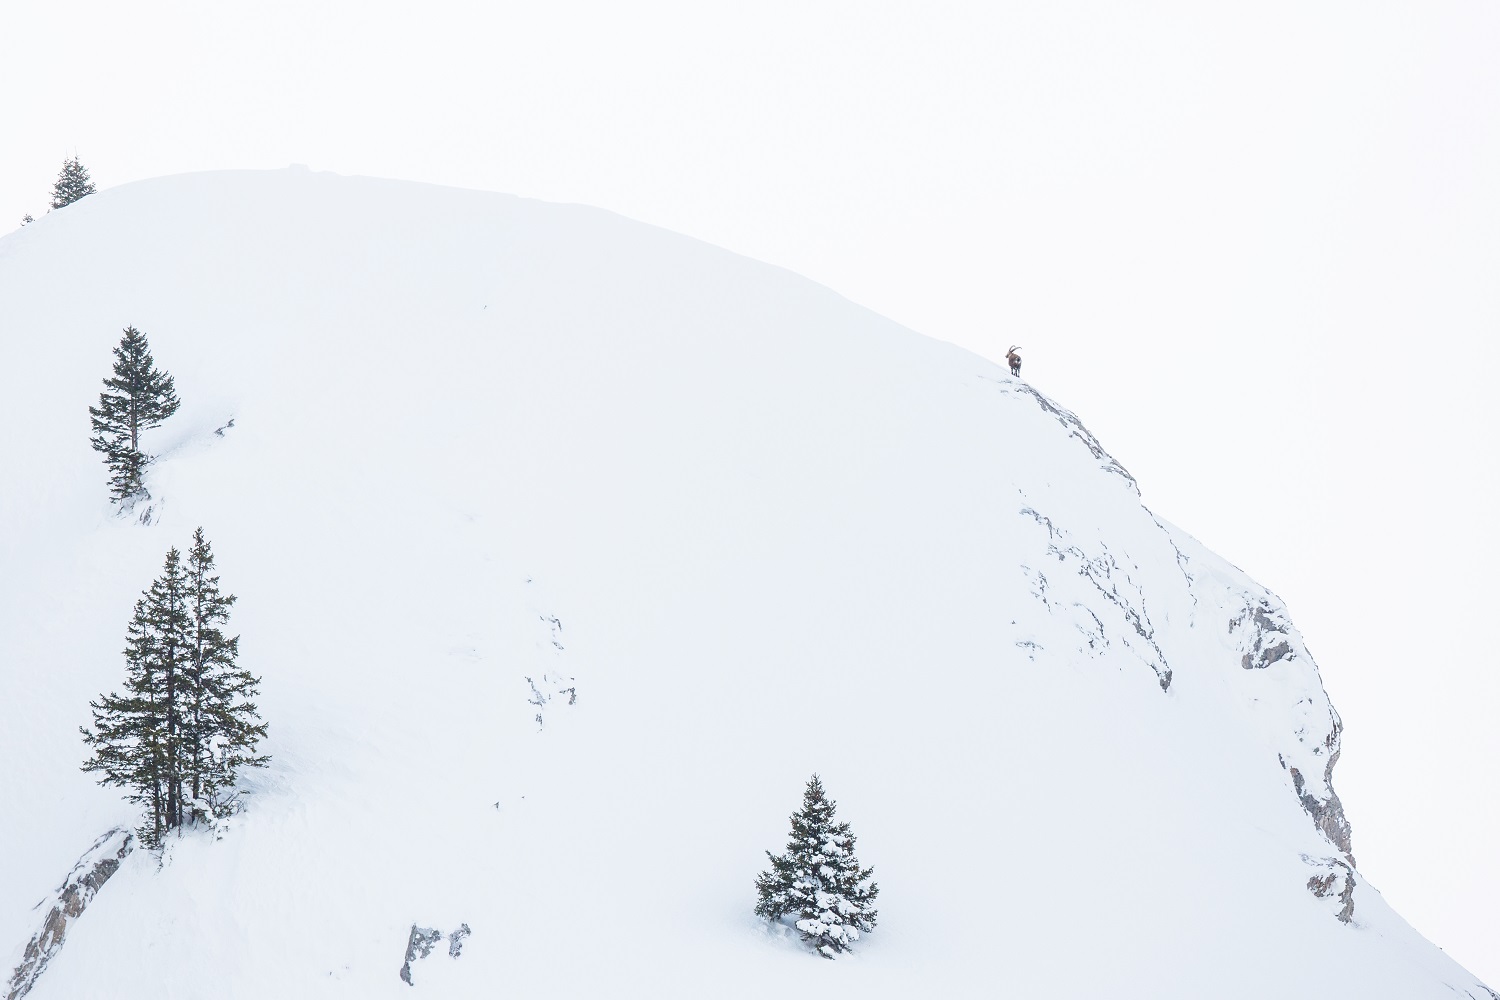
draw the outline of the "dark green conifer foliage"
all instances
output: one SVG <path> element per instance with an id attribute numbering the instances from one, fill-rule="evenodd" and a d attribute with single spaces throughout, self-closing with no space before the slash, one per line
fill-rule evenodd
<path id="1" fill-rule="evenodd" d="M 171 376 L 155 367 L 145 335 L 129 326 L 114 350 L 113 377 L 104 379 L 105 391 L 101 393 L 99 406 L 89 408 L 93 433 L 92 447 L 103 454 L 110 471 L 111 500 L 120 504 L 138 495 L 145 495 L 144 471 L 151 458 L 140 449 L 140 434 L 158 426 L 176 411 L 180 404 Z"/>
<path id="2" fill-rule="evenodd" d="M 95 749 L 83 770 L 101 772 L 100 784 L 130 788 L 129 800 L 147 805 L 148 817 L 140 832 L 147 845 L 159 845 L 165 832 L 183 823 L 182 795 L 184 715 L 190 684 L 187 638 L 190 619 L 186 603 L 185 576 L 177 548 L 169 550 L 162 573 L 137 602 L 127 633 L 125 693 L 104 695 L 92 704 L 95 731 L 83 730 L 85 742 Z"/>
<path id="3" fill-rule="evenodd" d="M 126 447 L 105 452 L 107 466 L 109 470 L 109 484 L 112 502 L 122 504 L 134 497 L 150 497 L 144 486 L 145 471 L 150 459 L 144 453 Z"/>
<path id="4" fill-rule="evenodd" d="M 192 699 L 190 723 L 193 736 L 191 794 L 197 808 L 222 817 L 231 807 L 226 798 L 240 768 L 265 766 L 270 758 L 254 754 L 257 743 L 267 735 L 267 727 L 261 720 L 254 700 L 260 680 L 236 663 L 239 636 L 229 637 L 222 631 L 236 597 L 221 592 L 211 547 L 200 526 L 195 532 L 187 570 L 192 620 Z"/>
<path id="5" fill-rule="evenodd" d="M 91 704 L 94 728 L 80 730 L 92 752 L 82 769 L 100 774 L 99 783 L 128 789 L 127 799 L 145 806 L 146 816 L 140 832 L 144 844 L 159 848 L 166 833 L 199 818 L 226 815 L 233 807 L 226 795 L 240 767 L 264 765 L 269 758 L 254 755 L 255 744 L 267 733 L 252 701 L 259 680 L 236 665 L 237 638 L 226 638 L 221 630 L 235 597 L 222 594 L 213 571 L 213 555 L 199 528 L 185 567 L 177 548 L 168 552 L 163 571 L 137 602 L 127 633 L 124 693 L 103 695 Z"/>
<path id="6" fill-rule="evenodd" d="M 51 209 L 59 209 L 97 191 L 86 170 L 76 155 L 64 162 L 53 188 L 50 205 Z"/>
<path id="7" fill-rule="evenodd" d="M 146 805 L 153 820 L 160 820 L 159 780 L 161 771 L 159 749 L 152 735 L 156 732 L 154 682 L 146 654 L 148 645 L 145 636 L 145 598 L 136 601 L 134 616 L 127 628 L 125 695 L 109 694 L 90 704 L 94 720 L 94 730 L 81 729 L 87 744 L 93 748 L 92 756 L 84 764 L 84 771 L 101 773 L 100 784 L 130 788 L 129 800 Z M 151 843 L 159 839 L 160 830 L 158 821 L 142 829 L 143 840 L 152 831 Z"/>
<path id="8" fill-rule="evenodd" d="M 805 790 L 802 808 L 791 816 L 791 834 L 785 854 L 779 856 L 766 852 L 772 867 L 757 878 L 758 901 L 754 912 L 772 922 L 791 915 L 804 940 L 829 959 L 849 949 L 862 933 L 874 929 L 878 912 L 873 907 L 879 887 L 870 881 L 874 869 L 861 869 L 854 853 L 855 839 L 847 822 L 834 822 L 836 803 L 827 798 L 819 776 L 814 773 Z"/>

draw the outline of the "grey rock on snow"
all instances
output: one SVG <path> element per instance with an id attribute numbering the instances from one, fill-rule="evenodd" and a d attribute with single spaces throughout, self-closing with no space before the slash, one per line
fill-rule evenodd
<path id="1" fill-rule="evenodd" d="M 126 828 L 118 827 L 103 834 L 79 860 L 52 897 L 52 903 L 39 929 L 25 947 L 20 964 L 12 971 L 5 1000 L 18 1000 L 29 992 L 50 961 L 62 948 L 68 930 L 136 845 L 134 834 Z M 44 900 L 36 905 L 38 910 L 49 901 Z"/>
<path id="2" fill-rule="evenodd" d="M 412 976 L 412 963 L 429 956 L 445 936 L 440 930 L 422 927 L 414 923 L 411 928 L 404 963 L 400 971 L 400 978 L 409 985 L 415 985 Z M 446 935 L 449 944 L 448 953 L 450 957 L 457 958 L 461 954 L 463 941 L 472 933 L 467 923 L 462 923 L 458 929 Z"/>

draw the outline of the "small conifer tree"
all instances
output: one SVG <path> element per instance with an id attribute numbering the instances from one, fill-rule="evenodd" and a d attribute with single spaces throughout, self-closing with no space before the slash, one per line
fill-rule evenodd
<path id="1" fill-rule="evenodd" d="M 178 549 L 169 550 L 162 573 L 140 597 L 127 630 L 124 694 L 105 694 L 91 704 L 94 726 L 80 730 L 91 752 L 82 769 L 100 774 L 99 783 L 128 789 L 127 799 L 145 806 L 146 818 L 139 832 L 145 845 L 160 848 L 165 834 L 196 819 L 226 815 L 230 808 L 226 794 L 241 767 L 266 765 L 268 758 L 254 754 L 255 745 L 268 731 L 250 700 L 260 681 L 235 663 L 238 638 L 226 638 L 221 630 L 235 597 L 220 592 L 210 547 L 199 528 L 185 567 Z"/>
<path id="2" fill-rule="evenodd" d="M 87 170 L 76 156 L 65 160 L 53 188 L 50 206 L 52 210 L 62 208 L 88 195 L 96 192 L 96 188 L 91 181 Z"/>
<path id="3" fill-rule="evenodd" d="M 144 470 L 150 459 L 140 448 L 140 433 L 158 426 L 176 411 L 180 404 L 171 375 L 156 369 L 145 335 L 133 327 L 126 327 L 120 343 L 114 349 L 113 377 L 104 379 L 105 392 L 101 392 L 99 406 L 89 408 L 93 433 L 92 447 L 103 454 L 109 470 L 112 500 L 118 504 L 145 493 Z"/>
<path id="4" fill-rule="evenodd" d="M 819 776 L 814 773 L 805 790 L 802 808 L 791 816 L 791 833 L 785 854 L 779 856 L 766 852 L 772 867 L 757 878 L 758 901 L 754 912 L 772 922 L 791 916 L 803 939 L 830 960 L 875 927 L 877 912 L 873 907 L 879 886 L 870 881 L 874 869 L 861 869 L 854 853 L 855 839 L 847 822 L 834 823 L 835 803 L 827 798 Z"/>

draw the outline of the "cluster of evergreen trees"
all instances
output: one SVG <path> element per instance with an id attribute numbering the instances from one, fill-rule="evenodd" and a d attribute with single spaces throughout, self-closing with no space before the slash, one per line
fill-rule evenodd
<path id="1" fill-rule="evenodd" d="M 260 681 L 236 663 L 239 640 L 224 633 L 234 596 L 221 590 L 211 547 L 199 527 L 185 562 L 175 546 L 167 554 L 163 570 L 137 601 L 127 632 L 124 693 L 103 695 L 91 704 L 94 728 L 80 730 L 92 752 L 82 769 L 100 774 L 99 783 L 129 789 L 129 800 L 145 805 L 146 819 L 139 832 L 146 846 L 159 847 L 166 832 L 197 820 L 222 817 L 233 811 L 232 788 L 240 768 L 264 766 L 269 759 L 254 752 L 267 730 L 253 701 Z"/>
<path id="2" fill-rule="evenodd" d="M 144 805 L 147 817 L 139 831 L 144 845 L 160 848 L 166 833 L 199 820 L 219 819 L 233 811 L 235 778 L 242 768 L 264 766 L 270 759 L 255 752 L 267 731 L 254 701 L 260 680 L 236 663 L 239 639 L 224 632 L 235 597 L 221 590 L 211 547 L 201 527 L 196 530 L 186 560 L 175 546 L 167 553 L 163 570 L 137 601 L 127 630 L 124 693 L 110 693 L 91 703 L 93 727 L 80 730 L 91 752 L 82 769 L 99 774 L 100 784 L 128 789 L 128 800 Z M 152 458 L 142 450 L 141 435 L 169 418 L 181 405 L 171 375 L 157 369 L 144 333 L 128 326 L 114 352 L 113 375 L 105 380 L 98 407 L 89 407 L 94 449 L 102 453 L 109 469 L 111 500 L 123 506 L 147 494 L 143 475 Z"/>
<path id="3" fill-rule="evenodd" d="M 87 170 L 76 155 L 65 160 L 52 189 L 49 210 L 62 208 L 88 195 L 96 192 L 96 188 L 91 180 Z M 21 221 L 23 226 L 35 220 L 30 214 L 26 214 Z"/>
<path id="4" fill-rule="evenodd" d="M 855 839 L 847 822 L 834 822 L 836 803 L 828 799 L 819 776 L 814 773 L 805 790 L 802 808 L 791 816 L 791 833 L 785 855 L 767 853 L 772 868 L 757 878 L 758 901 L 754 912 L 770 921 L 793 920 L 803 939 L 827 959 L 849 950 L 861 933 L 873 930 L 878 915 L 873 905 L 879 890 L 871 880 L 874 868 L 861 868 L 854 853 Z"/>
<path id="5" fill-rule="evenodd" d="M 91 441 L 93 448 L 103 454 L 110 473 L 109 483 L 112 501 L 124 505 L 137 497 L 148 496 L 144 482 L 144 472 L 151 459 L 140 448 L 140 433 L 158 426 L 176 411 L 180 404 L 172 377 L 156 368 L 145 335 L 133 327 L 126 327 L 121 341 L 114 349 L 113 377 L 105 379 L 98 407 L 88 408 L 94 435 Z"/>

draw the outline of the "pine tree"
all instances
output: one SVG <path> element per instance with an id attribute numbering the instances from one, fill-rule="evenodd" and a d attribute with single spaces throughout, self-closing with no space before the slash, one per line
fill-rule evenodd
<path id="1" fill-rule="evenodd" d="M 171 375 L 156 369 L 145 335 L 133 327 L 127 327 L 119 344 L 114 349 L 113 377 L 104 379 L 105 391 L 101 393 L 99 406 L 89 408 L 94 437 L 90 440 L 94 449 L 104 454 L 110 473 L 110 488 L 113 502 L 122 503 L 136 496 L 145 494 L 144 471 L 151 458 L 140 449 L 140 435 L 145 431 L 157 427 L 180 406 Z"/>
<path id="2" fill-rule="evenodd" d="M 254 754 L 256 744 L 267 735 L 267 726 L 261 721 L 253 699 L 258 691 L 259 679 L 236 663 L 239 636 L 227 637 L 222 628 L 237 597 L 221 592 L 211 547 L 200 526 L 194 533 L 187 572 L 192 620 L 192 654 L 193 698 L 189 723 L 193 734 L 191 793 L 197 809 L 221 817 L 231 809 L 224 793 L 233 786 L 240 768 L 265 766 L 270 758 Z"/>
<path id="3" fill-rule="evenodd" d="M 91 181 L 87 170 L 76 156 L 65 160 L 53 188 L 50 209 L 59 209 L 95 192 L 96 188 Z"/>
<path id="4" fill-rule="evenodd" d="M 854 853 L 855 839 L 848 823 L 834 823 L 835 803 L 827 798 L 819 776 L 814 773 L 805 790 L 802 808 L 791 816 L 791 834 L 784 856 L 767 853 L 772 868 L 757 878 L 758 902 L 754 911 L 767 920 L 776 921 L 791 914 L 802 937 L 826 958 L 835 958 L 876 925 L 877 912 L 872 905 L 878 894 L 878 885 L 869 881 L 874 869 L 861 869 Z"/>
<path id="5" fill-rule="evenodd" d="M 128 789 L 127 799 L 145 806 L 147 816 L 139 832 L 145 845 L 159 848 L 166 833 L 202 817 L 226 815 L 230 805 L 224 795 L 242 766 L 263 766 L 269 758 L 254 755 L 254 746 L 267 732 L 251 701 L 260 681 L 235 664 L 238 638 L 226 638 L 221 630 L 235 597 L 221 593 L 213 567 L 212 550 L 199 528 L 185 567 L 178 549 L 169 550 L 162 573 L 138 600 L 127 632 L 125 693 L 104 695 L 91 704 L 94 728 L 80 730 L 92 752 L 82 769 L 100 773 L 99 783 Z"/>
<path id="6" fill-rule="evenodd" d="M 144 597 L 136 601 L 134 614 L 127 630 L 125 695 L 109 694 L 90 704 L 94 721 L 94 731 L 81 728 L 86 743 L 94 749 L 92 755 L 83 767 L 85 772 L 101 772 L 100 784 L 129 788 L 128 800 L 147 806 L 150 820 L 140 831 L 143 841 L 153 846 L 160 842 L 162 813 L 160 780 L 162 772 L 161 746 L 156 739 L 158 692 L 148 654 L 149 642 L 146 637 L 146 606 Z"/>
<path id="7" fill-rule="evenodd" d="M 166 832 L 183 824 L 183 797 L 184 706 L 191 697 L 187 638 L 190 624 L 184 574 L 179 551 L 174 546 L 167 555 L 163 572 L 137 602 L 127 633 L 125 695 L 104 695 L 92 705 L 95 731 L 83 730 L 85 742 L 95 750 L 83 770 L 102 772 L 101 784 L 130 788 L 129 800 L 147 805 L 148 821 L 140 831 L 144 843 L 157 847 Z"/>

